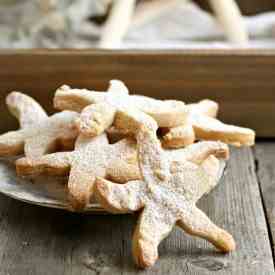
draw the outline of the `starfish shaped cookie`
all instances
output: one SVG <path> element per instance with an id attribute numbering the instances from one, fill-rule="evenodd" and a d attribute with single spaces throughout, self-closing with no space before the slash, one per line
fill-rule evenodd
<path id="1" fill-rule="evenodd" d="M 189 114 L 186 122 L 182 124 L 182 126 L 175 127 L 168 129 L 164 129 L 166 133 L 163 137 L 163 146 L 169 148 L 177 148 L 185 146 L 191 144 L 196 140 L 219 140 L 223 142 L 237 146 L 243 146 L 241 145 L 249 146 L 253 145 L 255 141 L 255 132 L 251 129 L 225 124 L 215 118 L 217 114 L 218 109 L 218 105 L 216 102 L 209 100 L 203 100 L 196 104 L 190 104 L 186 105 Z"/>
<path id="2" fill-rule="evenodd" d="M 160 127 L 173 127 L 181 125 L 183 124 L 186 118 L 186 110 L 184 102 L 173 100 L 158 100 L 143 96 L 130 95 L 126 86 L 120 80 L 112 80 L 107 92 L 99 92 L 76 89 L 72 89 L 68 86 L 63 86 L 56 91 L 54 101 L 54 105 L 57 109 L 64 110 L 82 111 L 79 119 L 77 122 L 80 132 L 91 137 L 99 135 L 112 125 L 117 111 L 124 108 L 134 109 L 135 108 L 153 117 L 157 122 Z"/>
<path id="3" fill-rule="evenodd" d="M 73 209 L 80 210 L 85 207 L 92 197 L 94 183 L 97 176 L 106 177 L 121 183 L 140 178 L 140 174 L 137 163 L 137 159 L 136 144 L 134 140 L 130 139 L 124 139 L 114 144 L 110 144 L 105 133 L 93 138 L 89 138 L 81 135 L 77 138 L 74 151 L 70 152 L 61 152 L 45 155 L 38 159 L 23 158 L 16 161 L 17 174 L 22 176 L 44 174 L 61 176 L 69 174 L 68 186 L 69 198 Z"/>
<path id="4" fill-rule="evenodd" d="M 13 156 L 21 154 L 24 152 L 26 156 L 32 158 L 41 156 L 47 153 L 55 151 L 61 147 L 61 149 L 72 149 L 78 133 L 77 129 L 74 126 L 74 121 L 79 115 L 77 112 L 65 111 L 57 113 L 49 117 L 40 105 L 35 100 L 28 96 L 18 92 L 11 92 L 6 99 L 6 103 L 11 113 L 19 120 L 21 129 L 14 131 L 10 131 L 0 136 L 0 156 Z"/>
<path id="5" fill-rule="evenodd" d="M 195 203 L 198 198 L 197 189 L 192 185 L 200 182 L 199 186 L 206 182 L 214 180 L 212 176 L 205 172 L 204 168 L 196 162 L 188 161 L 176 161 L 172 162 L 166 155 L 159 142 L 156 135 L 157 125 L 151 118 L 141 113 L 132 111 L 126 112 L 119 112 L 115 123 L 118 128 L 126 127 L 136 135 L 138 147 L 138 157 L 142 180 L 134 181 L 121 185 L 116 184 L 101 178 L 97 179 L 95 191 L 96 196 L 104 208 L 109 211 L 115 213 L 128 213 L 141 210 L 139 220 L 134 233 L 133 242 L 133 253 L 135 261 L 140 267 L 149 267 L 155 264 L 158 257 L 158 245 L 171 231 L 175 224 L 191 235 L 198 236 L 209 241 L 216 247 L 224 252 L 228 252 L 235 249 L 235 242 L 230 234 L 213 224 L 205 214 L 196 207 Z M 220 156 L 227 156 L 228 152 L 228 148 L 225 144 L 221 144 L 220 149 L 215 151 L 215 155 Z M 209 157 L 206 150 L 201 156 L 201 161 Z"/>

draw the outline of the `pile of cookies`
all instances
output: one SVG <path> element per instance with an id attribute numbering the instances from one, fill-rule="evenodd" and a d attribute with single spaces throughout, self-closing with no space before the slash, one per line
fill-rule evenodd
<path id="1" fill-rule="evenodd" d="M 68 86 L 63 86 L 56 91 L 54 99 L 54 106 L 61 111 L 49 117 L 37 102 L 28 96 L 18 92 L 13 92 L 8 95 L 6 101 L 9 110 L 20 121 L 20 129 L 0 135 L 0 156 L 26 155 L 16 160 L 16 169 L 18 176 L 34 176 L 44 174 L 51 176 L 68 176 L 67 188 L 71 210 L 78 211 L 85 209 L 88 203 L 95 200 L 107 211 L 113 213 L 131 213 L 139 210 L 139 220 L 134 233 L 133 242 L 133 255 L 138 267 L 148 267 L 153 266 L 158 257 L 158 245 L 168 235 L 176 224 L 188 233 L 206 239 L 221 251 L 228 252 L 235 249 L 235 242 L 230 234 L 213 224 L 205 214 L 196 207 L 197 200 L 216 186 L 220 165 L 220 159 L 227 159 L 229 155 L 228 144 L 250 146 L 254 144 L 255 134 L 253 130 L 224 124 L 217 119 L 218 103 L 208 100 L 203 100 L 197 103 L 185 105 L 183 102 L 174 100 L 160 100 L 138 95 L 129 95 L 128 89 L 121 81 L 112 80 L 107 92 L 90 91 L 85 89 L 73 89 Z"/>

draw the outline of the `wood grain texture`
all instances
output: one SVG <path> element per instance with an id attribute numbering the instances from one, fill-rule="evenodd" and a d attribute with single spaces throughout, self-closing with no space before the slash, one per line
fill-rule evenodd
<path id="1" fill-rule="evenodd" d="M 96 89 L 106 89 L 110 79 L 119 78 L 126 82 L 132 93 L 139 93 L 161 98 L 173 98 L 189 102 L 207 98 L 214 99 L 220 103 L 220 118 L 228 123 L 232 123 L 256 129 L 258 137 L 275 137 L 275 128 L 268 125 L 275 125 L 275 80 L 273 71 L 275 66 L 275 50 L 195 50 L 173 51 L 149 51 L 121 50 L 117 51 L 91 50 L 70 51 L 66 50 L 32 50 L 8 51 L 2 50 L 0 54 L 0 111 L 5 119 L 0 121 L 0 131 L 14 128 L 15 122 L 7 113 L 4 103 L 4 97 L 10 90 L 20 90 L 33 96 L 41 102 L 47 109 L 52 111 L 52 97 L 56 88 L 65 83 L 74 87 Z"/>
<path id="2" fill-rule="evenodd" d="M 131 237 L 136 220 L 136 216 L 124 215 L 120 216 L 102 215 L 82 215 L 28 205 L 5 197 L 0 195 L 0 275 L 9 274 L 15 275 L 28 274 L 121 274 L 233 274 L 274 274 L 274 268 L 264 215 L 256 177 L 253 156 L 250 149 L 233 150 L 227 173 L 219 186 L 211 193 L 199 201 L 199 207 L 217 224 L 233 234 L 237 243 L 237 251 L 225 256 L 218 252 L 208 243 L 202 240 L 189 237 L 179 229 L 175 229 L 169 237 L 163 241 L 160 247 L 160 258 L 156 265 L 151 269 L 141 272 L 134 266 L 131 254 Z"/>
<path id="3" fill-rule="evenodd" d="M 266 216 L 267 217 L 270 230 L 270 233 L 272 240 L 273 255 L 275 255 L 275 142 L 262 142 L 256 147 L 254 152 L 257 163 L 257 172 L 258 180 L 260 184 L 263 203 L 265 208 Z"/>

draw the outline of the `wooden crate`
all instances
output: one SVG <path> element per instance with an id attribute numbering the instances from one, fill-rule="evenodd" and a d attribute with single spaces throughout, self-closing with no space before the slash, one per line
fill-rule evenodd
<path id="1" fill-rule="evenodd" d="M 132 93 L 139 93 L 160 98 L 171 98 L 178 99 L 188 102 L 197 101 L 204 98 L 214 99 L 220 103 L 220 117 L 224 122 L 250 127 L 256 130 L 258 137 L 275 137 L 275 50 L 241 50 L 167 50 L 163 51 L 111 50 L 8 50 L 0 51 L 0 108 L 1 114 L 0 131 L 15 128 L 15 119 L 8 115 L 4 102 L 4 98 L 9 91 L 18 90 L 28 93 L 40 101 L 48 110 L 52 111 L 52 98 L 57 87 L 65 83 L 76 87 L 103 90 L 107 88 L 108 81 L 115 78 L 124 80 Z"/>

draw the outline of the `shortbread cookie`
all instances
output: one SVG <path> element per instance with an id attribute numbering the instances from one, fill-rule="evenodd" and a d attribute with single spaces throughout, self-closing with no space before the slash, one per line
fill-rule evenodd
<path id="1" fill-rule="evenodd" d="M 49 117 L 40 105 L 35 100 L 28 96 L 18 92 L 11 92 L 6 99 L 6 103 L 11 113 L 19 120 L 21 129 L 14 131 L 10 131 L 0 136 L 0 156 L 13 156 L 25 153 L 26 156 L 32 158 L 41 156 L 47 153 L 53 152 L 59 149 L 72 149 L 78 132 L 74 125 L 74 122 L 79 115 L 78 113 L 70 111 L 64 111 L 53 115 Z"/>
<path id="2" fill-rule="evenodd" d="M 136 144 L 134 140 L 128 139 L 124 139 L 114 144 L 110 144 L 105 133 L 91 139 L 81 135 L 77 139 L 75 146 L 75 150 L 71 152 L 62 152 L 46 155 L 38 159 L 34 159 L 24 158 L 20 159 L 16 162 L 17 174 L 22 176 L 43 174 L 56 175 L 64 175 L 69 174 L 68 188 L 70 201 L 72 206 L 75 210 L 80 210 L 85 207 L 90 200 L 93 193 L 93 188 L 96 176 L 109 178 L 117 182 L 123 182 L 140 178 L 140 174 L 137 163 Z"/>
<path id="3" fill-rule="evenodd" d="M 112 80 L 107 92 L 96 92 L 86 90 L 72 89 L 68 86 L 63 86 L 56 91 L 54 101 L 54 105 L 57 109 L 64 110 L 82 111 L 77 124 L 81 133 L 91 137 L 99 135 L 112 125 L 117 111 L 123 108 L 127 108 L 131 109 L 135 108 L 153 117 L 157 122 L 160 127 L 175 127 L 180 125 L 185 122 L 187 112 L 184 102 L 173 100 L 166 100 L 164 101 L 142 96 L 130 95 L 126 86 L 120 80 Z"/>
<path id="4" fill-rule="evenodd" d="M 197 198 L 197 189 L 192 188 L 194 183 L 200 183 L 199 186 L 204 185 L 205 182 L 210 182 L 216 180 L 208 173 L 206 173 L 205 168 L 198 164 L 190 161 L 171 161 L 164 152 L 156 135 L 157 125 L 150 117 L 139 112 L 128 112 L 119 112 L 115 123 L 118 128 L 126 127 L 136 134 L 138 145 L 138 157 L 142 180 L 132 181 L 122 185 L 116 184 L 101 178 L 97 178 L 95 192 L 98 199 L 106 210 L 115 213 L 128 213 L 142 210 L 139 219 L 133 238 L 133 253 L 136 263 L 141 267 L 148 267 L 153 266 L 158 257 L 158 245 L 171 231 L 174 225 L 177 225 L 188 233 L 205 239 L 224 252 L 228 252 L 235 249 L 235 244 L 234 240 L 230 234 L 213 224 L 206 215 L 195 206 Z M 216 155 L 226 157 L 228 153 L 228 147 L 224 144 L 220 143 L 220 148 L 215 151 Z M 201 157 L 201 161 L 209 157 L 206 150 Z M 214 152 L 210 150 L 211 154 Z"/>
<path id="5" fill-rule="evenodd" d="M 185 146 L 191 144 L 196 140 L 219 140 L 228 144 L 239 146 L 252 146 L 255 142 L 255 132 L 251 129 L 224 124 L 217 119 L 215 117 L 217 113 L 218 106 L 215 102 L 208 100 L 203 100 L 196 104 L 192 104 L 186 105 L 189 113 L 187 120 L 187 122 L 180 126 L 169 129 L 166 129 L 166 133 L 163 137 L 163 146 L 170 148 L 177 148 Z"/>

